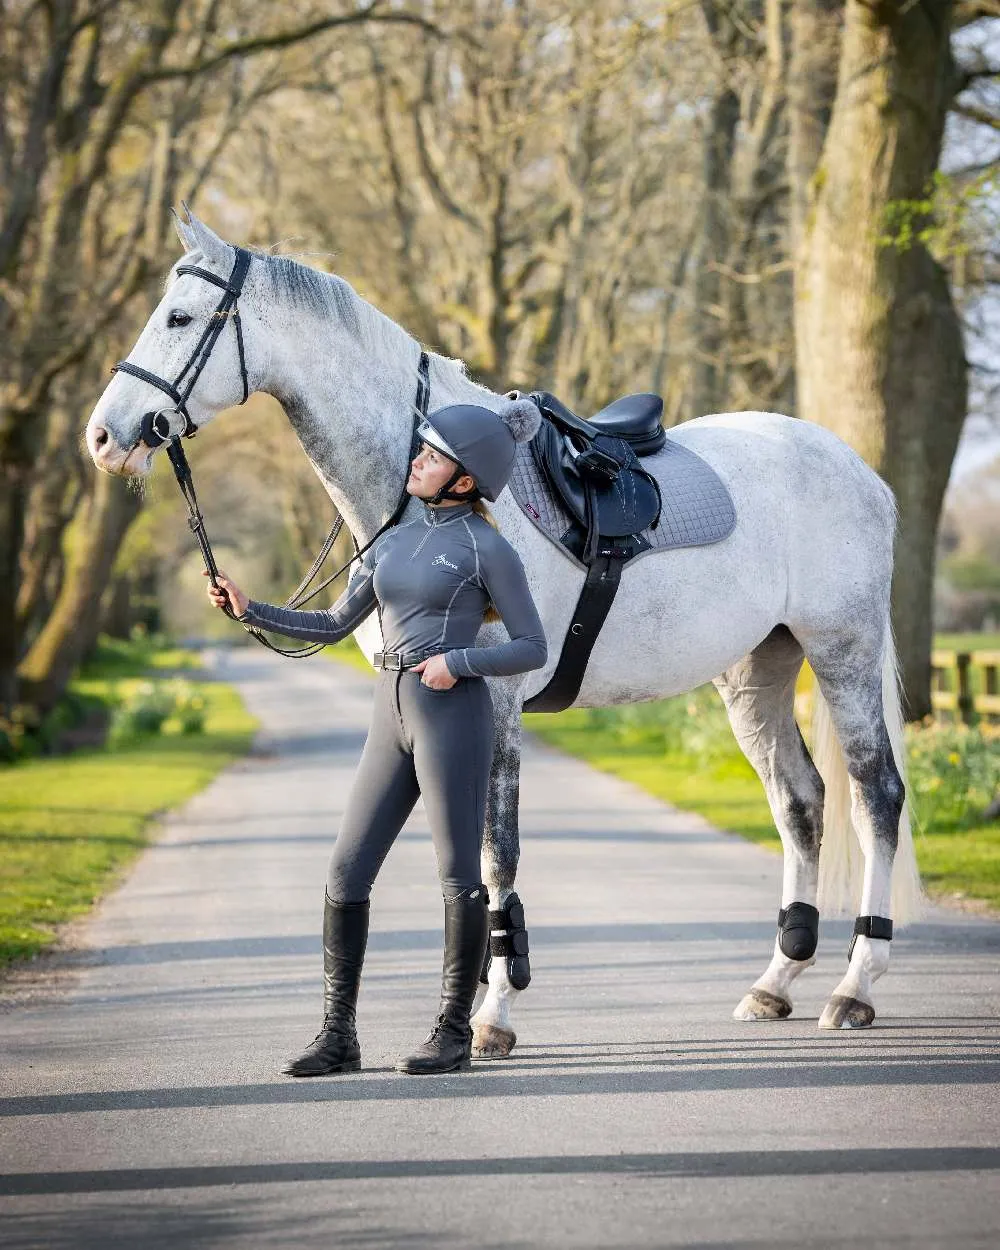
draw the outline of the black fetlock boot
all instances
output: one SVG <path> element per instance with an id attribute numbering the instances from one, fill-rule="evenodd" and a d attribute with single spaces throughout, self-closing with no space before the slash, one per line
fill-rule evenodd
<path id="1" fill-rule="evenodd" d="M 480 886 L 470 888 L 454 898 L 445 900 L 445 940 L 441 1000 L 436 1022 L 426 1041 L 411 1054 L 399 1060 L 395 1066 L 398 1071 L 414 1074 L 444 1073 L 471 1067 L 472 1032 L 470 1018 L 489 935 L 486 890 Z"/>
<path id="2" fill-rule="evenodd" d="M 325 895 L 323 935 L 324 959 L 324 1019 L 322 1029 L 303 1054 L 290 1061 L 283 1070 L 285 1074 L 298 1077 L 318 1076 L 360 1070 L 360 1049 L 356 1033 L 355 1012 L 368 932 L 370 903 L 338 904 Z"/>

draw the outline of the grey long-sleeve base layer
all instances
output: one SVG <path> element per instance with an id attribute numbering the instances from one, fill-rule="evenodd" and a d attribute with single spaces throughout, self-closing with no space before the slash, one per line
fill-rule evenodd
<path id="1" fill-rule="evenodd" d="M 466 503 L 439 509 L 425 504 L 417 518 L 389 529 L 365 555 L 338 601 L 327 610 L 297 611 L 251 600 L 242 620 L 294 638 L 335 643 L 352 631 L 378 606 L 385 650 L 429 655 L 442 653 L 453 677 L 513 675 L 542 667 L 547 655 L 545 635 L 518 554 L 502 535 Z M 488 647 L 474 646 L 486 607 L 492 600 L 509 634 L 509 641 Z"/>
<path id="2" fill-rule="evenodd" d="M 333 902 L 350 903 L 366 901 L 382 864 L 420 794 L 423 798 L 433 840 L 443 895 L 448 898 L 481 883 L 480 859 L 487 790 L 494 747 L 494 715 L 487 683 L 481 678 L 462 678 L 450 689 L 437 691 L 423 684 L 417 672 L 382 671 L 377 679 L 369 734 L 349 792 L 345 812 L 329 865 L 327 891 Z"/>

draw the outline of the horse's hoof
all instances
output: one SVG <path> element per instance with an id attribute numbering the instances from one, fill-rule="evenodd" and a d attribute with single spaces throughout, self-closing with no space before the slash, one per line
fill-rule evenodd
<path id="1" fill-rule="evenodd" d="M 512 1030 L 493 1025 L 474 1025 L 472 1051 L 473 1057 L 487 1059 L 504 1059 L 509 1057 L 516 1043 L 516 1035 Z"/>
<path id="2" fill-rule="evenodd" d="M 733 1019 L 749 1022 L 784 1019 L 792 1014 L 792 1004 L 787 1000 L 762 989 L 752 989 L 741 1001 L 733 1012 Z"/>
<path id="3" fill-rule="evenodd" d="M 818 1028 L 832 1030 L 870 1027 L 875 1019 L 875 1010 L 873 1006 L 855 998 L 837 995 L 833 995 L 824 1009 L 819 1021 Z"/>

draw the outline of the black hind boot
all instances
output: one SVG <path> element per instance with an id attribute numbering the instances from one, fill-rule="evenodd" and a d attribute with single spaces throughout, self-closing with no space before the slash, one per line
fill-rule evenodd
<path id="1" fill-rule="evenodd" d="M 326 894 L 325 899 L 323 934 L 324 960 L 324 1019 L 322 1029 L 303 1054 L 290 1061 L 283 1070 L 286 1075 L 301 1077 L 318 1076 L 360 1070 L 360 1049 L 356 1033 L 355 1012 L 367 939 L 370 907 L 368 901 L 355 904 L 337 904 Z"/>
<path id="2" fill-rule="evenodd" d="M 396 1062 L 396 1069 L 409 1074 L 441 1073 L 468 1069 L 471 1065 L 472 1030 L 470 1026 L 470 1015 L 477 988 L 488 939 L 487 896 L 483 886 L 470 888 L 454 898 L 445 900 L 445 940 L 441 1000 L 437 1019 L 427 1040 L 412 1053 Z"/>

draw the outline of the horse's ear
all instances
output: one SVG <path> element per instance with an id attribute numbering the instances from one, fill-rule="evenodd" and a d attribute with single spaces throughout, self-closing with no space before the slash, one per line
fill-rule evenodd
<path id="1" fill-rule="evenodd" d="M 193 240 L 193 246 L 199 249 L 208 261 L 216 263 L 223 271 L 232 265 L 232 248 L 195 216 L 193 212 L 184 204 L 189 219 L 185 228 Z"/>
<path id="2" fill-rule="evenodd" d="M 187 252 L 195 250 L 197 244 L 193 234 L 187 222 L 171 207 L 171 213 L 172 223 L 183 248 Z"/>

